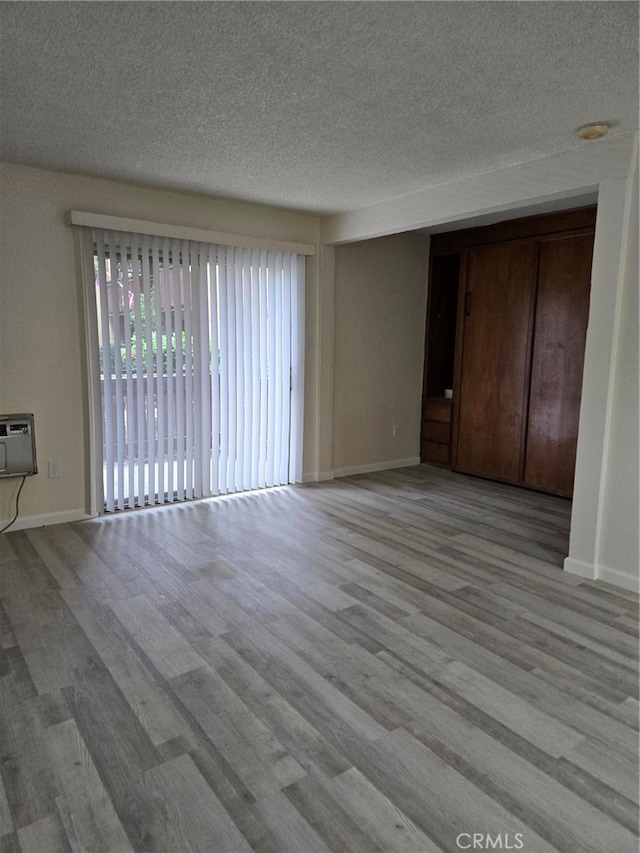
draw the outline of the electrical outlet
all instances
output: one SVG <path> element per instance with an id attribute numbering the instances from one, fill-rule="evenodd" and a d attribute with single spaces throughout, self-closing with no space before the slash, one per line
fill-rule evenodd
<path id="1" fill-rule="evenodd" d="M 400 429 L 398 424 L 394 424 L 393 427 L 392 431 L 392 435 L 394 438 L 398 436 L 399 430 Z"/>
<path id="2" fill-rule="evenodd" d="M 60 462 L 56 461 L 49 461 L 48 466 L 48 479 L 56 479 L 61 477 L 61 466 Z"/>

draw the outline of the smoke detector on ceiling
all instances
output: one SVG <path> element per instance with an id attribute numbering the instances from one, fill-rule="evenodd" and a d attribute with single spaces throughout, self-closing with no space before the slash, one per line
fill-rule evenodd
<path id="1" fill-rule="evenodd" d="M 577 132 L 581 139 L 590 141 L 600 139 L 607 135 L 611 127 L 610 123 L 604 122 L 596 122 L 587 124 L 579 128 Z"/>

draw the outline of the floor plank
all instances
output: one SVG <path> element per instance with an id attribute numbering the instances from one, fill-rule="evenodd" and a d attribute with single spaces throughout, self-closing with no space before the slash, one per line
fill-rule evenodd
<path id="1" fill-rule="evenodd" d="M 635 853 L 638 845 L 638 596 L 562 572 L 572 509 L 566 500 L 422 466 L 116 515 L 94 520 L 0 536 L 0 853 L 82 853 L 87 851 L 301 853 L 455 853 L 459 833 L 501 835 L 503 848 L 519 837 L 524 853 Z"/>
<path id="2" fill-rule="evenodd" d="M 18 835 L 21 849 L 30 851 L 30 853 L 71 853 L 72 848 L 59 817 L 56 813 L 19 830 Z"/>
<path id="3" fill-rule="evenodd" d="M 47 750 L 58 775 L 59 783 L 69 804 L 75 827 L 82 845 L 89 850 L 110 850 L 127 851 L 133 850 L 114 808 L 111 800 L 103 785 L 85 742 L 73 720 L 50 727 L 47 731 Z"/>
<path id="4" fill-rule="evenodd" d="M 200 853 L 205 850 L 218 851 L 222 853 L 250 853 L 250 846 L 206 782 L 189 756 L 184 755 L 149 770 L 145 774 L 146 783 L 162 805 L 167 825 L 168 834 L 164 842 L 167 848 L 193 853 Z"/>

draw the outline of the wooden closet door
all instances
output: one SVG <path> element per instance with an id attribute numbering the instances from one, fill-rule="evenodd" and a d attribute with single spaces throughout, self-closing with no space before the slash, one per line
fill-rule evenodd
<path id="1" fill-rule="evenodd" d="M 455 466 L 458 470 L 504 480 L 518 481 L 521 477 L 529 362 L 529 333 L 535 284 L 536 262 L 536 247 L 533 239 L 478 247 L 468 250 L 464 313 L 464 325 L 457 425 L 457 452 Z"/>
<path id="2" fill-rule="evenodd" d="M 593 246 L 593 233 L 548 239 L 541 242 L 534 337 L 524 480 L 526 484 L 568 496 L 572 495 L 574 476 L 586 333 L 589 310 L 590 282 Z"/>

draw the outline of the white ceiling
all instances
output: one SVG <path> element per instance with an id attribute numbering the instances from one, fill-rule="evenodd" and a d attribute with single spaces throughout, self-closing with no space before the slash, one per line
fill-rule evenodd
<path id="1" fill-rule="evenodd" d="M 638 126 L 638 4 L 634 2 L 543 2 L 0 2 L 0 156 L 7 161 L 327 213 L 345 211 L 473 174 L 515 164 L 583 144 L 574 133 L 581 124 L 597 120 L 611 121 L 614 134 L 628 133 Z"/>

